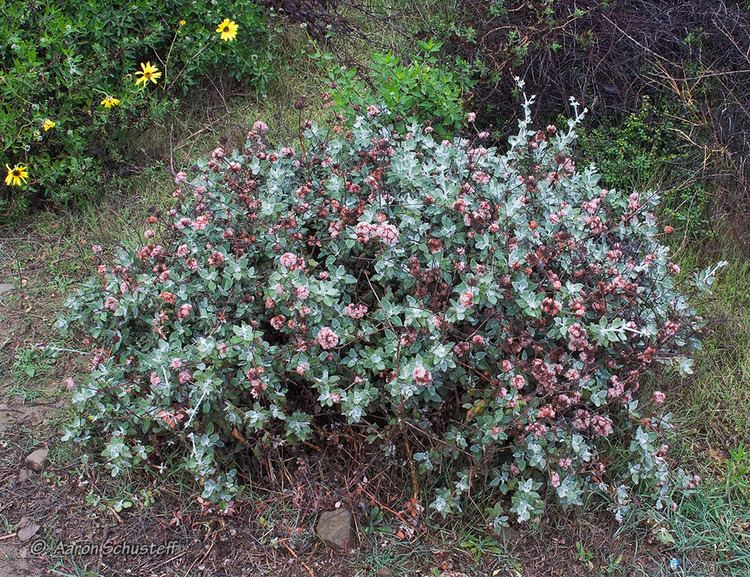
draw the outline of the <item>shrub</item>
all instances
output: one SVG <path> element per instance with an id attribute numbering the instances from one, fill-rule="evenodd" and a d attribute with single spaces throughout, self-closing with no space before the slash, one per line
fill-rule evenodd
<path id="1" fill-rule="evenodd" d="M 28 180 L 0 186 L 0 217 L 7 221 L 23 214 L 34 204 L 64 205 L 84 202 L 102 181 L 102 170 L 123 159 L 126 137 L 134 131 L 144 129 L 174 109 L 180 99 L 190 94 L 195 99 L 197 84 L 210 78 L 230 79 L 263 91 L 272 76 L 269 25 L 263 11 L 253 4 L 233 0 L 217 6 L 207 0 L 145 0 L 136 4 L 83 0 L 75 3 L 69 0 L 11 0 L 4 5 L 4 17 L 0 23 L 0 132 L 2 139 L 1 163 L 11 168 L 17 165 L 28 167 Z M 222 41 L 216 27 L 226 16 L 234 19 L 239 27 L 237 41 Z M 155 83 L 136 85 L 136 74 L 147 61 L 160 70 Z"/>
<path id="2" fill-rule="evenodd" d="M 681 233 L 693 239 L 705 239 L 711 232 L 706 188 L 696 173 L 695 167 L 701 164 L 695 157 L 697 152 L 675 135 L 690 131 L 669 106 L 654 104 L 645 97 L 640 109 L 621 118 L 604 119 L 601 124 L 581 130 L 578 142 L 581 159 L 586 163 L 595 163 L 606 186 L 623 189 L 635 189 L 656 188 L 665 189 L 659 209 L 660 216 L 675 227 Z"/>
<path id="3" fill-rule="evenodd" d="M 456 59 L 454 70 L 442 66 L 438 57 L 442 44 L 434 41 L 420 41 L 418 54 L 407 64 L 393 53 L 373 53 L 367 75 L 363 76 L 354 68 L 338 67 L 330 75 L 331 86 L 330 101 L 335 111 L 344 114 L 351 122 L 375 103 L 381 105 L 396 129 L 403 131 L 414 122 L 429 124 L 439 138 L 451 138 L 464 122 L 463 97 L 472 85 L 470 65 L 461 59 Z M 330 60 L 330 56 L 318 54 L 318 58 Z"/>
<path id="4" fill-rule="evenodd" d="M 304 441 L 334 422 L 349 422 L 385 444 L 409 438 L 418 451 L 409 455 L 426 481 L 455 473 L 456 481 L 438 489 L 431 507 L 445 515 L 456 509 L 467 491 L 488 485 L 509 498 L 520 521 L 541 513 L 544 498 L 575 506 L 593 492 L 611 492 L 620 514 L 630 505 L 627 487 L 655 479 L 655 499 L 667 502 L 672 486 L 661 436 L 667 417 L 642 415 L 636 395 L 643 376 L 659 362 L 690 369 L 684 353 L 697 344 L 698 319 L 673 282 L 677 267 L 657 240 L 656 197 L 602 190 L 593 169 L 578 171 L 568 153 L 578 116 L 564 129 L 532 130 L 527 100 L 525 115 L 506 155 L 465 139 L 439 142 L 416 124 L 401 135 L 375 113 L 357 119 L 350 132 L 307 126 L 297 148 L 266 149 L 261 121 L 250 130 L 244 152 L 215 149 L 209 160 L 198 163 L 193 179 L 177 174 L 176 206 L 164 215 L 152 215 L 142 246 L 120 250 L 112 264 L 101 259 L 98 271 L 69 302 L 59 328 L 85 330 L 92 347 L 91 373 L 73 395 L 77 416 L 64 439 L 86 443 L 104 436 L 106 465 L 115 475 L 145 460 L 157 465 L 171 445 L 202 486 L 202 497 L 226 503 L 238 491 L 236 455 L 240 447 L 267 448 Z M 624 472 L 608 469 L 607 445 L 622 447 L 630 459 Z M 503 497 L 497 496 L 496 523 L 504 523 Z M 696 284 L 706 287 L 711 274 L 703 273 Z"/>

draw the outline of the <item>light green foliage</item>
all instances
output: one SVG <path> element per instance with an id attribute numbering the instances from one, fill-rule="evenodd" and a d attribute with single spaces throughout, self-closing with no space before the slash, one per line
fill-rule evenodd
<path id="1" fill-rule="evenodd" d="M 355 68 L 337 68 L 329 77 L 335 87 L 330 94 L 335 104 L 335 110 L 345 114 L 352 122 L 358 113 L 364 114 L 369 106 L 385 107 L 392 123 L 401 133 L 413 122 L 430 124 L 438 138 L 451 138 L 465 120 L 464 99 L 472 85 L 470 65 L 459 59 L 451 69 L 441 64 L 439 58 L 441 43 L 433 41 L 419 41 L 419 52 L 407 63 L 394 53 L 373 53 L 367 75 L 363 78 Z"/>

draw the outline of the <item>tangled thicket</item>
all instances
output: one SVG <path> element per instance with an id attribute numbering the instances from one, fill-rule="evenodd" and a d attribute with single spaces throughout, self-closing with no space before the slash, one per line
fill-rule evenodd
<path id="1" fill-rule="evenodd" d="M 383 25 L 387 23 L 390 28 L 400 28 L 400 23 L 409 12 L 398 2 L 387 2 L 375 4 L 358 0 L 259 0 L 261 4 L 285 16 L 289 21 L 303 25 L 314 39 L 327 43 L 333 38 L 340 40 L 349 40 L 355 37 L 367 42 L 372 46 L 381 45 Z"/>
<path id="2" fill-rule="evenodd" d="M 658 97 L 665 86 L 685 86 L 699 80 L 702 72 L 713 72 L 719 85 L 739 95 L 746 94 L 750 85 L 747 74 L 736 74 L 748 68 L 747 53 L 750 46 L 750 13 L 737 2 L 714 0 L 708 2 L 656 0 L 585 0 L 574 3 L 512 1 L 495 4 L 488 12 L 485 2 L 462 0 L 458 17 L 461 24 L 475 31 L 465 39 L 454 37 L 454 49 L 469 59 L 479 57 L 491 73 L 502 76 L 504 81 L 483 84 L 476 92 L 479 102 L 485 103 L 502 118 L 508 118 L 512 110 L 513 77 L 519 75 L 539 96 L 536 112 L 544 116 L 554 115 L 567 107 L 569 95 L 573 95 L 595 113 L 614 110 L 629 112 L 637 110 L 644 95 Z"/>
<path id="3" fill-rule="evenodd" d="M 507 155 L 482 146 L 483 132 L 474 140 L 435 141 L 429 130 L 415 125 L 402 135 L 383 124 L 376 105 L 348 131 L 306 125 L 297 148 L 266 149 L 266 125 L 258 121 L 250 132 L 244 151 L 231 153 L 218 147 L 192 178 L 177 174 L 176 205 L 166 216 L 151 215 L 144 245 L 120 251 L 113 264 L 100 260 L 98 272 L 71 301 L 59 327 L 85 329 L 92 349 L 91 375 L 73 394 L 77 416 L 66 437 L 82 442 L 105 437 L 104 456 L 114 475 L 146 459 L 156 464 L 176 450 L 202 487 L 203 497 L 225 503 L 237 493 L 237 454 L 253 447 L 275 447 L 308 439 L 333 422 L 360 423 L 359 429 L 385 445 L 409 439 L 422 479 L 456 477 L 436 492 L 431 507 L 445 515 L 456 509 L 467 491 L 490 486 L 496 489 L 495 523 L 505 523 L 505 497 L 520 521 L 541 513 L 545 497 L 572 506 L 594 492 L 610 493 L 619 514 L 630 506 L 627 488 L 652 479 L 655 498 L 663 503 L 673 489 L 662 432 L 667 419 L 641 415 L 636 393 L 644 376 L 659 361 L 690 369 L 684 353 L 696 344 L 697 318 L 672 281 L 677 269 L 662 245 L 652 211 L 657 198 L 601 189 L 593 169 L 578 171 L 568 152 L 579 115 L 564 129 L 532 130 L 529 102 Z M 629 456 L 627 470 L 609 470 L 606 447 L 618 444 Z M 695 278 L 702 287 L 711 282 L 708 271 Z"/>
<path id="4" fill-rule="evenodd" d="M 468 60 L 480 59 L 488 71 L 474 89 L 477 105 L 490 111 L 485 118 L 509 118 L 512 111 L 513 76 L 520 76 L 539 97 L 536 113 L 543 118 L 553 117 L 566 107 L 569 95 L 573 95 L 601 119 L 607 115 L 637 112 L 645 95 L 655 102 L 666 101 L 681 126 L 672 136 L 700 155 L 687 169 L 704 166 L 695 177 L 714 189 L 712 214 L 728 219 L 740 241 L 750 250 L 750 240 L 745 223 L 750 212 L 749 186 L 750 118 L 745 104 L 750 97 L 750 10 L 746 2 L 734 0 L 581 0 L 574 2 L 557 2 L 517 0 L 489 3 L 478 0 L 460 0 L 457 19 L 464 33 L 452 36 L 452 51 Z"/>

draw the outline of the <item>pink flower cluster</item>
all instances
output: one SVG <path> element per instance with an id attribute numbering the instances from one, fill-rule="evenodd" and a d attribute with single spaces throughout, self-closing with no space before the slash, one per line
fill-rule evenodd
<path id="1" fill-rule="evenodd" d="M 466 308 L 473 306 L 474 302 L 474 294 L 470 291 L 464 291 L 459 297 L 459 301 L 460 305 Z"/>
<path id="2" fill-rule="evenodd" d="M 304 259 L 292 253 L 287 252 L 282 254 L 280 258 L 280 262 L 282 266 L 289 270 L 294 270 L 301 269 L 304 265 Z"/>
<path id="3" fill-rule="evenodd" d="M 188 304 L 184 304 L 179 307 L 178 312 L 178 318 L 182 320 L 183 319 L 185 319 L 190 316 L 192 309 L 192 305 Z"/>
<path id="4" fill-rule="evenodd" d="M 333 349 L 337 347 L 339 343 L 339 336 L 329 327 L 322 327 L 318 333 L 317 337 L 317 341 L 321 348 L 325 350 Z"/>
<path id="5" fill-rule="evenodd" d="M 431 372 L 426 369 L 422 366 L 416 366 L 413 371 L 413 377 L 416 383 L 423 386 L 430 384 L 432 381 L 432 376 Z"/>
<path id="6" fill-rule="evenodd" d="M 399 237 L 398 229 L 393 225 L 386 222 L 379 223 L 378 225 L 363 222 L 359 222 L 355 227 L 355 233 L 358 241 L 364 244 L 375 240 L 379 240 L 385 244 L 391 246 L 395 245 L 398 241 Z"/>
<path id="7" fill-rule="evenodd" d="M 363 304 L 348 304 L 344 309 L 344 313 L 353 319 L 357 320 L 362 318 L 366 315 L 368 311 L 368 307 Z"/>

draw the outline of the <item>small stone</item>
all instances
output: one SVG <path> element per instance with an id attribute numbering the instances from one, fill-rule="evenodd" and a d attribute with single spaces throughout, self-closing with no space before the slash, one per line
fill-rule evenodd
<path id="1" fill-rule="evenodd" d="M 514 543 L 518 541 L 520 537 L 520 533 L 512 527 L 508 526 L 509 527 L 502 527 L 499 532 L 505 543 Z"/>
<path id="2" fill-rule="evenodd" d="M 39 448 L 34 451 L 29 455 L 25 458 L 25 464 L 31 469 L 36 472 L 41 472 L 43 469 L 49 452 L 47 448 Z"/>
<path id="3" fill-rule="evenodd" d="M 31 470 L 26 468 L 23 468 L 19 473 L 17 478 L 19 483 L 23 483 L 27 481 L 31 478 L 33 474 Z"/>
<path id="4" fill-rule="evenodd" d="M 30 521 L 27 517 L 23 517 L 19 524 L 19 528 L 16 535 L 21 542 L 25 542 L 29 540 L 37 533 L 40 528 L 40 526 Z"/>
<path id="5" fill-rule="evenodd" d="M 334 549 L 341 551 L 347 551 L 353 547 L 355 539 L 353 528 L 353 520 L 351 512 L 346 509 L 342 508 L 337 510 L 326 511 L 321 514 L 318 522 L 316 531 L 318 536 L 325 544 Z"/>
<path id="6" fill-rule="evenodd" d="M 15 290 L 15 286 L 11 284 L 7 283 L 0 283 L 0 295 Z"/>
<path id="7" fill-rule="evenodd" d="M 375 577 L 393 577 L 393 573 L 391 569 L 387 567 L 382 567 L 377 570 Z"/>

